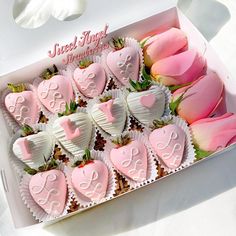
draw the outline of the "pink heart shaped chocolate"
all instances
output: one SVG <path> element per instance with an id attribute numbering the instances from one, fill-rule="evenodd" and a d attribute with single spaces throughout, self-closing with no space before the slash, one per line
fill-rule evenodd
<path id="1" fill-rule="evenodd" d="M 29 190 L 31 195 L 36 203 L 48 214 L 56 217 L 61 215 L 64 210 L 67 194 L 67 189 L 66 180 L 64 175 L 62 171 L 58 170 L 49 170 L 49 171 L 37 173 L 38 174 L 33 175 L 30 181 L 29 186 Z"/>
<path id="2" fill-rule="evenodd" d="M 16 93 L 9 93 L 5 98 L 5 105 L 7 109 L 9 112 L 20 125 L 27 124 L 31 126 L 37 123 L 39 119 L 39 107 L 38 107 L 36 99 L 33 92 L 31 91 L 22 91 L 24 92 Z"/>
<path id="3" fill-rule="evenodd" d="M 43 105 L 51 112 L 55 114 L 55 113 L 64 112 L 66 103 L 70 104 L 70 101 L 74 99 L 74 96 L 72 86 L 68 78 L 65 77 L 61 75 L 57 75 L 47 80 L 43 80 L 39 85 L 37 90 L 38 96 Z"/>
<path id="4" fill-rule="evenodd" d="M 106 82 L 106 75 L 104 70 L 102 66 L 98 63 L 94 63 L 85 68 L 86 69 L 77 68 L 74 72 L 74 80 L 77 87 L 82 94 L 87 97 L 92 98 L 93 98 L 99 95 L 103 92 Z"/>
<path id="5" fill-rule="evenodd" d="M 134 140 L 128 144 L 119 148 L 115 148 L 111 150 L 110 154 L 110 158 L 114 166 L 122 173 L 129 178 L 135 181 L 140 182 L 146 180 L 147 176 L 147 151 L 143 143 L 136 140 Z"/>
<path id="6" fill-rule="evenodd" d="M 129 83 L 129 79 L 134 80 L 138 80 L 139 72 L 139 55 L 137 51 L 134 48 L 130 47 L 125 47 L 121 49 L 113 52 L 111 52 L 108 54 L 106 62 L 109 68 L 116 78 L 124 85 L 125 85 Z"/>
<path id="7" fill-rule="evenodd" d="M 140 102 L 143 106 L 148 108 L 152 108 L 156 101 L 156 97 L 155 94 L 147 94 L 149 95 L 145 95 L 140 98 Z"/>
<path id="8" fill-rule="evenodd" d="M 106 166 L 102 161 L 98 160 L 94 160 L 90 162 L 81 167 L 77 167 L 73 170 L 71 178 L 72 183 L 75 189 L 76 190 L 83 195 L 93 201 L 98 201 L 105 197 L 108 185 L 108 170 Z"/>
<path id="9" fill-rule="evenodd" d="M 181 163 L 183 158 L 185 146 L 185 142 L 186 136 L 184 131 L 178 126 L 174 124 L 170 124 L 168 125 L 163 127 L 155 130 L 150 134 L 149 139 L 150 142 L 157 155 L 158 155 L 166 166 L 171 169 L 174 169 L 180 166 Z"/>

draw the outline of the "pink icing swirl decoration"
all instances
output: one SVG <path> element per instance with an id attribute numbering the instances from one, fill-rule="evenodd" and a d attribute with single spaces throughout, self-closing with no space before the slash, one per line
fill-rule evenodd
<path id="1" fill-rule="evenodd" d="M 101 192 L 102 188 L 102 184 L 100 183 L 96 183 L 96 182 L 98 179 L 99 175 L 97 171 L 93 170 L 88 180 L 88 181 L 80 183 L 79 185 L 81 189 L 85 190 L 91 188 L 92 188 L 92 190 L 85 193 L 86 196 L 94 200 L 100 200 L 102 195 L 103 197 L 105 194 L 105 192 Z M 83 175 L 86 177 L 84 170 L 83 171 Z"/>
<path id="2" fill-rule="evenodd" d="M 80 85 L 80 89 L 83 91 L 87 91 L 88 89 L 87 95 L 92 97 L 97 95 L 99 94 L 99 90 L 98 92 L 96 85 L 94 81 L 92 81 L 96 76 L 96 74 L 94 73 L 89 73 L 86 79 L 85 80 L 82 78 L 78 78 L 78 81 Z M 86 73 L 86 69 L 84 69 L 82 73 L 84 74 Z"/>
<path id="3" fill-rule="evenodd" d="M 108 122 L 112 123 L 116 120 L 114 116 L 113 118 L 112 111 L 111 112 L 114 101 L 113 99 L 112 99 L 108 101 L 100 104 L 99 107 L 100 110 L 106 115 L 107 121 Z"/>
<path id="4" fill-rule="evenodd" d="M 59 87 L 58 84 L 54 83 L 54 82 L 43 81 L 43 87 L 46 89 L 40 93 L 41 98 L 43 99 L 47 99 L 50 93 L 51 95 L 52 93 L 52 99 L 49 103 L 50 108 L 54 109 L 55 112 L 59 112 L 65 107 L 66 103 L 63 99 L 63 95 L 59 92 L 57 91 Z M 48 86 L 46 86 L 45 82 L 47 82 Z M 63 100 L 59 102 L 58 101 L 58 100 Z M 57 103 L 59 105 L 56 107 Z"/>
<path id="5" fill-rule="evenodd" d="M 62 204 L 58 201 L 50 201 L 51 200 L 49 199 L 53 197 L 51 196 L 58 196 L 60 195 L 60 191 L 59 190 L 54 188 L 48 189 L 47 186 L 48 182 L 52 182 L 56 181 L 58 176 L 55 174 L 53 174 L 41 173 L 41 177 L 43 180 L 43 181 L 42 185 L 38 186 L 32 186 L 31 190 L 33 194 L 39 194 L 44 191 L 45 191 L 47 195 L 46 196 L 45 198 L 39 198 L 38 200 L 38 204 L 42 206 L 48 203 L 50 200 L 49 208 L 45 209 L 47 213 L 51 214 L 54 213 L 56 214 L 60 212 L 56 209 L 59 208 L 61 205 Z"/>
<path id="6" fill-rule="evenodd" d="M 126 82 L 128 82 L 128 80 L 130 76 L 130 75 L 134 73 L 132 69 L 133 67 L 134 66 L 130 63 L 132 59 L 133 58 L 129 55 L 127 55 L 125 59 L 126 60 L 124 60 L 117 62 L 117 67 L 121 70 L 120 73 L 122 77 L 123 75 L 123 80 Z M 120 54 L 120 58 L 122 55 L 123 54 Z"/>
<path id="7" fill-rule="evenodd" d="M 134 163 L 134 164 L 134 168 L 131 169 L 127 172 L 131 175 L 136 175 L 133 178 L 134 180 L 139 181 L 143 181 L 147 178 L 143 177 L 145 176 L 145 170 L 141 168 L 140 170 L 138 167 L 138 166 L 142 166 L 142 160 L 138 158 L 138 159 L 134 162 L 134 158 L 138 156 L 139 156 L 140 152 L 138 148 L 134 147 L 133 146 L 130 150 L 129 157 L 125 160 L 122 161 L 121 165 L 126 168 L 130 166 L 130 165 Z M 123 150 L 122 153 L 124 155 L 128 154 Z"/>
<path id="8" fill-rule="evenodd" d="M 69 118 L 65 118 L 67 119 L 63 119 L 60 123 L 61 127 L 64 129 L 67 141 L 68 140 L 72 140 L 80 136 L 81 134 L 80 130 L 79 128 L 75 128 L 74 129 L 73 124 Z"/>
<path id="9" fill-rule="evenodd" d="M 8 106 L 8 109 L 10 113 L 14 114 L 16 111 L 18 106 L 22 106 L 21 107 L 18 114 L 15 114 L 14 116 L 17 121 L 23 123 L 31 123 L 31 120 L 33 120 L 29 117 L 25 117 L 23 116 L 29 112 L 29 108 L 24 105 L 25 99 L 22 95 L 19 95 L 12 104 Z M 14 97 L 10 96 L 12 97 L 9 97 L 9 101 L 10 100 Z"/>
<path id="10" fill-rule="evenodd" d="M 164 160 L 168 160 L 168 159 L 173 158 L 172 162 L 171 160 L 170 165 L 176 167 L 179 165 L 175 163 L 181 159 L 181 156 L 177 154 L 176 155 L 175 154 L 176 151 L 180 151 L 182 148 L 181 144 L 176 142 L 171 152 L 166 152 L 162 154 L 162 159 Z M 162 142 L 157 143 L 157 149 L 162 150 L 166 149 L 170 144 L 172 140 L 177 140 L 178 138 L 178 134 L 176 132 L 172 131 L 169 138 L 167 143 L 160 143 Z M 173 157 L 174 154 L 175 156 L 174 155 L 174 158 Z"/>

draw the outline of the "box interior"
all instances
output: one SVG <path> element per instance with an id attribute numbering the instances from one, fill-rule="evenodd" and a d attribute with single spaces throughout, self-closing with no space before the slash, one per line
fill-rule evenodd
<path id="1" fill-rule="evenodd" d="M 216 71 L 225 84 L 225 92 L 226 96 L 225 103 L 225 107 L 228 111 L 236 113 L 236 80 L 234 81 L 218 57 L 201 34 L 199 32 L 185 16 L 175 7 L 132 24 L 126 26 L 110 33 L 107 40 L 113 36 L 126 36 L 133 37 L 137 39 L 141 39 L 143 35 L 156 29 L 165 30 L 171 27 L 180 27 L 188 36 L 191 47 L 196 47 L 201 52 L 202 52 L 207 60 L 209 68 Z M 6 124 L 1 112 L 0 117 L 1 128 L 0 133 L 1 138 L 0 143 L 2 153 L 1 158 L 1 176 L 14 223 L 16 227 L 23 227 L 35 224 L 37 223 L 21 199 L 18 188 L 19 180 L 9 160 L 9 146 L 11 135 L 11 130 Z M 1 77 L 0 86 L 0 90 L 3 90 L 8 82 L 25 82 L 30 80 L 41 73 L 46 67 L 51 66 L 54 62 L 59 62 L 60 58 L 58 58 L 54 61 L 47 59 L 43 60 L 9 74 Z M 77 213 L 73 213 L 68 215 L 69 216 Z"/>

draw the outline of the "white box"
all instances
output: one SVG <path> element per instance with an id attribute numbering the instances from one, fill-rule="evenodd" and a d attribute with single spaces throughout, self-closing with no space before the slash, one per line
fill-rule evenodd
<path id="1" fill-rule="evenodd" d="M 66 36 L 62 35 L 61 44 L 66 44 L 73 40 L 75 35 L 80 35 L 82 31 L 90 29 L 95 32 L 103 28 L 105 23 L 109 23 L 110 27 L 110 31 L 107 40 L 113 36 L 128 36 L 140 39 L 144 34 L 160 28 L 179 27 L 187 34 L 190 44 L 197 48 L 206 58 L 209 66 L 212 70 L 216 71 L 225 84 L 226 102 L 226 106 L 228 111 L 236 113 L 236 80 L 232 79 L 227 70 L 204 38 L 200 33 L 193 25 L 174 5 L 176 1 L 166 1 L 166 3 L 154 3 L 157 1 L 149 0 L 145 5 L 150 3 L 154 7 L 150 7 L 140 15 L 136 11 L 143 9 L 144 4 L 135 3 L 138 7 L 133 5 L 135 14 L 128 19 L 125 17 L 120 21 L 116 18 L 115 13 L 113 21 L 109 22 L 110 13 L 102 19 L 102 14 L 106 13 L 102 7 L 100 17 L 92 27 L 91 21 L 86 22 L 82 18 L 69 23 L 71 28 Z M 12 36 L 9 40 L 6 52 L 11 53 L 12 49 L 16 54 L 7 58 L 7 53 L 5 59 L 0 57 L 0 90 L 6 87 L 7 82 L 24 82 L 29 80 L 42 72 L 46 67 L 50 66 L 54 63 L 60 62 L 61 58 L 59 57 L 54 60 L 48 58 L 41 60 L 51 47 L 60 40 L 54 38 L 50 38 L 47 43 L 41 47 L 40 40 L 40 35 L 51 29 L 55 29 L 55 34 L 68 28 L 68 24 L 58 23 L 52 19 L 44 26 L 35 31 L 28 32 L 11 23 L 4 25 L 5 31 L 9 26 Z M 16 227 L 23 227 L 38 223 L 34 220 L 32 215 L 23 203 L 20 196 L 18 187 L 19 179 L 11 166 L 8 156 L 9 144 L 11 133 L 5 122 L 1 112 L 0 117 L 1 130 L 0 131 L 1 161 L 1 175 L 8 202 L 12 215 L 12 217 Z M 92 1 L 89 1 L 88 7 L 88 11 L 83 17 L 88 20 L 93 11 L 89 11 Z M 19 42 L 15 44 L 12 48 L 9 46 L 17 37 L 17 33 L 20 34 Z M 221 152 L 212 156 L 221 155 L 225 152 L 235 148 L 236 144 Z M 79 212 L 75 212 L 51 222 L 52 223 L 78 213 Z M 6 13 L 6 9 L 12 4 L 3 4 L 4 8 L 0 10 Z M 29 50 L 31 54 L 21 61 L 20 58 L 24 53 L 29 54 Z M 41 48 L 34 53 L 34 48 L 37 44 Z M 95 2 L 93 1 L 94 9 L 99 9 Z M 27 37 L 29 37 L 30 44 L 23 44 L 27 41 Z M 1 24 L 9 21 L 2 21 L 3 14 L 0 19 Z M 135 2 L 130 0 L 129 7 Z M 34 37 L 37 42 L 32 44 Z M 108 2 L 104 0 L 100 4 Z M 36 36 L 28 36 L 35 33 Z M 0 47 L 4 47 L 2 41 Z M 80 21 L 80 27 L 77 26 Z M 123 8 L 118 11 L 122 12 Z M 72 29 L 76 26 L 76 30 Z M 20 57 L 14 59 L 13 57 Z"/>

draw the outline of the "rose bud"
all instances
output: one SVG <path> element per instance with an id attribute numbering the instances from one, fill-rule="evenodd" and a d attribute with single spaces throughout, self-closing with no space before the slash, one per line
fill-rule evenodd
<path id="1" fill-rule="evenodd" d="M 190 124 L 200 119 L 206 118 L 212 114 L 219 105 L 222 100 L 223 92 L 223 83 L 216 73 L 212 72 L 206 75 L 201 77 L 196 81 L 189 86 L 176 90 L 173 94 L 172 103 L 171 101 L 170 107 L 173 113 L 177 112 L 178 114 Z"/>
<path id="2" fill-rule="evenodd" d="M 193 137 L 193 141 L 195 145 L 196 146 L 200 149 L 204 151 L 210 152 L 214 152 L 226 147 L 230 145 L 231 144 L 236 142 L 236 114 L 231 113 L 227 113 L 219 117 L 213 118 L 207 118 L 199 120 L 190 125 L 191 130 Z"/>
<path id="3" fill-rule="evenodd" d="M 175 28 L 172 28 L 160 34 L 147 38 L 143 40 L 144 44 L 144 49 L 143 47 L 144 55 L 144 60 L 146 67 L 150 67 L 157 61 L 175 54 L 182 50 L 187 49 L 188 42 L 185 33 L 179 29 Z"/>
<path id="4" fill-rule="evenodd" d="M 206 62 L 204 58 L 194 49 L 190 49 L 190 50 L 165 58 L 159 61 L 155 62 L 151 68 L 151 74 L 154 79 L 163 84 L 167 86 L 174 85 L 179 85 L 189 83 L 194 81 L 201 76 L 205 74 L 206 68 Z"/>

